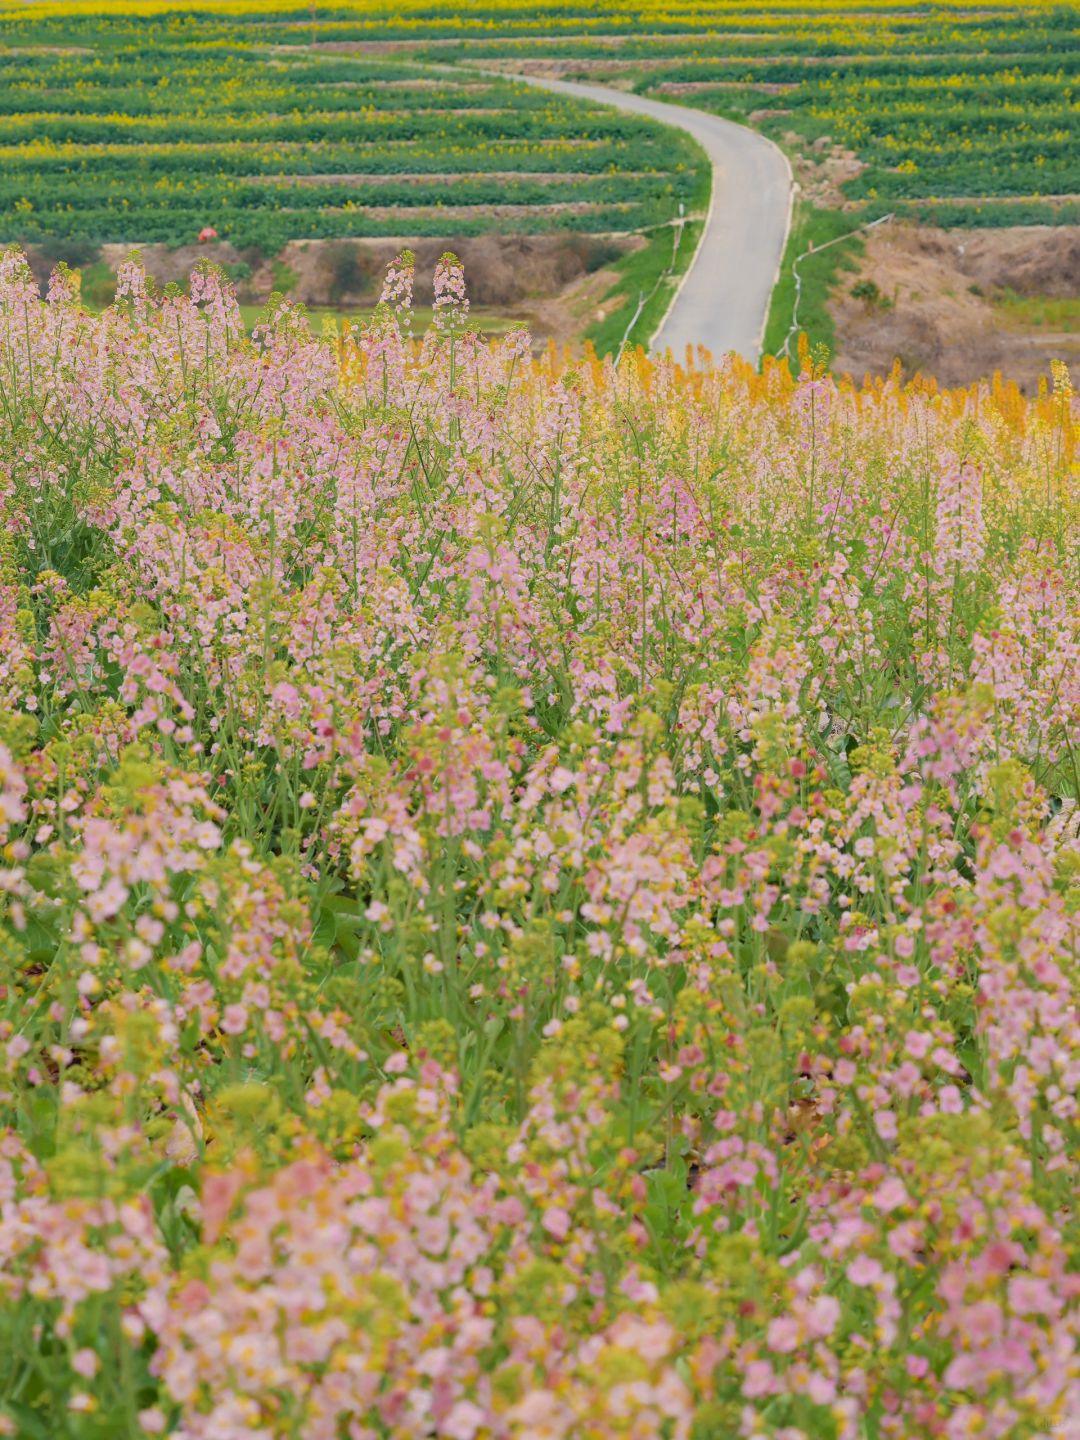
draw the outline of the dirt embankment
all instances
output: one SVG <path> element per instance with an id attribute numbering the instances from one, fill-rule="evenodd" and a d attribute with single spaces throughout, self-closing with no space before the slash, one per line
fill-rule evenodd
<path id="1" fill-rule="evenodd" d="M 846 194 L 843 187 L 867 168 L 854 151 L 839 144 L 829 135 L 820 136 L 808 145 L 802 136 L 790 130 L 784 133 L 783 142 L 789 154 L 794 177 L 799 187 L 800 198 L 816 206 L 849 211 L 857 209 L 859 204 Z M 782 110 L 756 110 L 750 120 L 757 122 L 769 116 L 787 113 Z"/>
<path id="2" fill-rule="evenodd" d="M 84 295 L 94 309 L 111 303 L 117 267 L 137 249 L 147 271 L 160 286 L 185 285 L 194 266 L 207 259 L 225 268 L 242 303 L 262 305 L 275 290 L 318 310 L 360 313 L 376 304 L 387 265 L 405 247 L 416 254 L 415 305 L 422 308 L 433 304 L 432 278 L 439 257 L 450 249 L 464 264 L 470 301 L 478 320 L 490 330 L 520 322 L 529 328 L 538 347 L 553 339 L 559 346 L 578 344 L 589 327 L 603 318 L 613 302 L 606 297 L 620 279 L 613 262 L 645 245 L 638 235 L 489 235 L 475 237 L 316 240 L 291 242 L 278 256 L 266 257 L 256 250 L 241 250 L 224 241 L 173 248 L 157 244 L 135 247 L 125 244 L 28 246 L 26 253 L 44 295 L 54 264 L 62 260 L 84 271 Z"/>
<path id="3" fill-rule="evenodd" d="M 838 338 L 835 368 L 855 375 L 887 373 L 898 356 L 907 372 L 923 371 L 947 385 L 964 384 L 999 371 L 1032 391 L 1055 358 L 1080 366 L 1080 342 L 1075 303 L 1080 296 L 1080 227 L 1020 227 L 972 232 L 891 224 L 869 235 L 856 274 L 849 274 L 830 304 Z"/>
<path id="4" fill-rule="evenodd" d="M 240 251 L 227 242 L 171 248 L 155 244 L 140 248 L 146 270 L 159 284 L 185 283 L 193 267 L 203 260 L 213 260 L 233 275 L 242 300 L 263 301 L 276 289 L 311 306 L 338 307 L 371 304 L 378 298 L 385 269 L 402 248 L 411 248 L 416 256 L 416 304 L 429 305 L 433 302 L 432 278 L 439 256 L 451 249 L 463 262 L 471 303 L 483 307 L 510 307 L 534 300 L 546 300 L 611 263 L 633 247 L 627 237 L 486 235 L 477 237 L 322 241 L 293 241 L 272 260 L 252 251 Z M 131 251 L 130 246 L 106 245 L 100 257 L 114 270 Z"/>

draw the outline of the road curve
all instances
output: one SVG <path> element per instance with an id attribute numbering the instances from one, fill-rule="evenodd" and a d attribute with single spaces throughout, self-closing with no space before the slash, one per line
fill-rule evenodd
<path id="1" fill-rule="evenodd" d="M 756 364 L 760 356 L 769 303 L 781 261 L 791 214 L 792 176 L 788 160 L 778 147 L 755 131 L 706 112 L 592 84 L 564 81 L 536 76 L 513 75 L 517 79 L 551 91 L 653 118 L 689 133 L 707 153 L 713 168 L 711 203 L 698 251 L 651 346 L 655 352 L 671 351 L 681 361 L 687 346 L 703 345 L 716 357 L 733 350 Z"/>

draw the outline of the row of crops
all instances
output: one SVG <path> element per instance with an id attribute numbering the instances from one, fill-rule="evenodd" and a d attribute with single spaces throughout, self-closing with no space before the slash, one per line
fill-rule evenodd
<path id="1" fill-rule="evenodd" d="M 207 223 L 236 244 L 275 251 L 292 238 L 371 235 L 465 233 L 511 229 L 518 232 L 639 230 L 662 222 L 703 192 L 699 158 L 690 143 L 651 122 L 571 102 L 508 80 L 440 74 L 384 59 L 281 53 L 269 46 L 193 44 L 188 30 L 158 26 L 148 46 L 139 27 L 109 21 L 83 24 L 72 44 L 65 20 L 57 37 L 48 18 L 30 25 L 9 24 L 0 73 L 0 240 L 39 241 L 76 234 L 94 243 L 119 240 L 177 243 L 192 239 Z"/>
<path id="2" fill-rule="evenodd" d="M 515 230 L 630 231 L 657 225 L 703 197 L 700 158 L 687 141 L 646 121 L 555 97 L 489 72 L 538 66 L 677 99 L 752 122 L 786 143 L 825 137 L 853 152 L 866 167 L 844 187 L 850 200 L 873 209 L 912 207 L 951 223 L 1070 217 L 1080 185 L 1075 86 L 1080 47 L 1074 9 L 1030 0 L 1004 5 L 929 4 L 901 10 L 884 3 L 743 4 L 717 0 L 679 5 L 605 3 L 597 5 L 412 3 L 292 4 L 108 3 L 47 5 L 0 10 L 0 241 L 56 238 L 183 242 L 208 223 L 238 244 L 276 249 L 292 238 Z"/>
<path id="3" fill-rule="evenodd" d="M 845 188 L 853 201 L 901 202 L 1051 199 L 1080 193 L 1076 79 L 1080 60 L 1080 29 L 1075 8 L 1029 4 L 994 7 L 927 5 L 908 10 L 835 4 L 788 7 L 718 4 L 685 18 L 683 33 L 641 36 L 615 36 L 584 27 L 539 46 L 536 37 L 508 33 L 483 44 L 485 63 L 510 66 L 556 61 L 563 74 L 617 82 L 755 123 L 778 139 L 828 137 L 856 154 L 867 168 Z M 475 40 L 417 46 L 417 57 L 468 60 L 476 54 Z M 1007 206 L 982 206 L 992 218 L 1005 218 Z M 354 21 L 339 20 L 342 33 L 358 34 Z"/>

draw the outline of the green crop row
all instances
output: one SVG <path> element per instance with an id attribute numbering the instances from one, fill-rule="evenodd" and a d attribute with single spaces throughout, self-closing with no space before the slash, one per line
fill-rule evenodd
<path id="1" fill-rule="evenodd" d="M 185 243 L 207 225 L 238 245 L 277 249 L 292 239 L 482 231 L 633 230 L 663 224 L 702 191 L 700 158 L 688 142 L 650 121 L 568 101 L 513 81 L 420 69 L 408 63 L 241 43 L 253 34 L 242 21 L 205 32 L 167 17 L 155 24 L 82 16 L 69 36 L 67 18 L 0 22 L 0 242 L 67 239 Z"/>
<path id="2" fill-rule="evenodd" d="M 620 150 L 621 166 L 615 166 L 606 140 L 577 140 L 571 148 L 556 136 L 537 141 L 517 140 L 463 142 L 448 153 L 437 138 L 427 141 L 288 142 L 263 144 L 258 141 L 125 143 L 0 144 L 0 168 L 9 175 L 32 173 L 37 176 L 70 174 L 76 166 L 85 178 L 104 173 L 138 180 L 151 167 L 156 178 L 204 175 L 209 168 L 223 176 L 349 176 L 360 172 L 371 178 L 438 174 L 445 177 L 489 173 L 602 176 L 683 173 L 684 161 L 673 162 L 670 148 L 649 138 L 639 143 L 628 142 Z"/>

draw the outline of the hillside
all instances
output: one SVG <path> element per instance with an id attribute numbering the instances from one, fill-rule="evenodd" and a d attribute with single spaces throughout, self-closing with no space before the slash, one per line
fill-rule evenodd
<path id="1" fill-rule="evenodd" d="M 253 307 L 277 288 L 341 315 L 369 312 L 377 290 L 367 242 L 437 241 L 441 249 L 491 234 L 581 238 L 617 251 L 610 273 L 575 286 L 523 268 L 520 300 L 484 315 L 490 329 L 524 317 L 543 333 L 615 351 L 624 339 L 648 345 L 694 246 L 680 248 L 668 281 L 672 224 L 696 227 L 708 208 L 708 173 L 701 150 L 670 128 L 517 84 L 515 74 L 580 77 L 726 116 L 760 129 L 788 152 L 801 188 L 799 219 L 783 269 L 789 276 L 804 239 L 819 245 L 889 212 L 912 224 L 960 230 L 1001 228 L 1020 240 L 1035 226 L 1076 227 L 1080 218 L 1074 107 L 1079 42 L 1073 8 L 1032 0 L 977 6 L 942 0 L 907 11 L 883 0 L 759 5 L 720 0 L 669 7 L 650 3 L 370 4 L 121 3 L 23 4 L 0 5 L 0 240 L 32 248 L 45 274 L 59 258 L 93 272 L 86 293 L 112 298 L 116 245 L 186 247 L 208 230 L 229 248 L 231 274 Z M 813 341 L 886 375 L 895 356 L 940 366 L 919 305 L 900 315 L 877 314 L 880 345 L 860 333 L 857 308 L 845 307 L 847 267 L 859 263 L 857 235 L 805 265 L 812 293 L 802 321 Z M 980 321 L 965 317 L 952 376 L 961 381 L 989 375 L 997 363 L 1028 380 L 1059 353 L 1029 318 L 988 308 Z M 317 287 L 295 250 L 311 245 L 337 256 Z M 778 350 L 791 323 L 791 304 L 782 286 L 768 332 Z M 662 299 L 639 315 L 639 300 L 660 288 Z"/>

